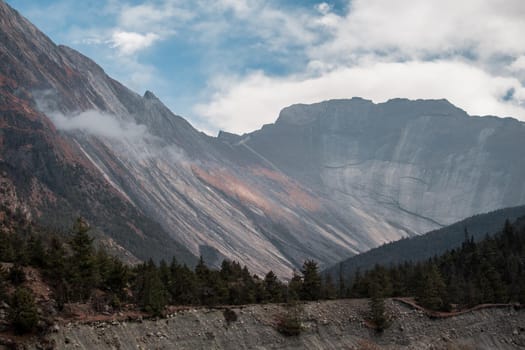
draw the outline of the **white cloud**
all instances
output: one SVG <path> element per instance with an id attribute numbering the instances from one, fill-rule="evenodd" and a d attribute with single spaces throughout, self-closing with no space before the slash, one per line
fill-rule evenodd
<path id="1" fill-rule="evenodd" d="M 148 2 L 132 6 L 128 5 L 123 5 L 119 11 L 118 22 L 118 26 L 127 30 L 137 31 L 141 32 L 153 30 L 167 34 L 174 33 L 173 28 L 192 19 L 197 14 L 191 6 L 187 6 L 187 2 L 165 1 L 159 4 Z"/>
<path id="2" fill-rule="evenodd" d="M 138 51 L 142 50 L 151 46 L 152 44 L 160 39 L 160 36 L 154 33 L 150 33 L 142 34 L 134 32 L 116 31 L 112 34 L 111 43 L 112 47 L 117 48 L 121 54 L 126 55 L 134 54 Z"/>
<path id="3" fill-rule="evenodd" d="M 525 72 L 525 55 L 519 57 L 514 61 L 513 61 L 509 68 L 513 71 L 521 71 Z"/>
<path id="4" fill-rule="evenodd" d="M 326 15 L 331 11 L 331 7 L 328 3 L 324 2 L 317 4 L 315 7 L 321 14 Z"/>
<path id="5" fill-rule="evenodd" d="M 198 105 L 195 109 L 196 113 L 206 118 L 217 128 L 238 133 L 249 132 L 266 123 L 274 122 L 279 112 L 283 107 L 296 103 L 314 103 L 322 100 L 360 96 L 380 103 L 391 98 L 402 97 L 413 99 L 422 98 L 448 99 L 471 114 L 480 115 L 492 114 L 525 118 L 525 111 L 518 103 L 524 103 L 525 89 L 516 78 L 493 76 L 482 70 L 460 61 L 435 61 L 431 62 L 412 61 L 408 62 L 373 63 L 352 67 L 341 67 L 316 77 L 298 76 L 280 78 L 267 76 L 262 72 L 255 72 L 246 77 L 226 82 L 223 77 L 221 84 L 216 86 L 217 91 L 208 103 Z M 521 96 L 522 101 L 504 101 L 503 98 L 510 89 L 514 89 L 517 97 Z"/>
<path id="6" fill-rule="evenodd" d="M 525 90 L 523 84 L 525 77 L 525 42 L 522 38 L 525 31 L 525 3 L 521 0 L 480 0 L 428 0 L 424 1 L 402 0 L 354 0 L 349 3 L 348 12 L 339 15 L 331 11 L 330 4 L 322 2 L 316 5 L 317 14 L 282 13 L 281 15 L 295 18 L 293 24 L 303 27 L 296 32 L 305 38 L 295 50 L 301 50 L 306 64 L 299 66 L 291 73 L 274 76 L 262 71 L 252 72 L 240 77 L 216 76 L 211 80 L 208 99 L 193 108 L 201 119 L 207 119 L 217 128 L 240 133 L 250 131 L 275 120 L 280 109 L 294 103 L 310 103 L 327 99 L 360 96 L 379 102 L 395 97 L 418 98 L 446 98 L 472 114 L 491 114 L 517 117 L 525 120 Z M 283 36 L 289 44 L 293 37 L 284 29 Z M 509 91 L 514 91 L 511 101 L 503 99 Z M 255 14 L 252 21 L 259 21 Z"/>
<path id="7" fill-rule="evenodd" d="M 453 0 L 428 0 L 424 1 L 402 0 L 393 1 L 385 0 L 353 0 L 349 11 L 343 18 L 333 39 L 319 50 L 324 57 L 335 56 L 338 60 L 357 51 L 378 51 L 385 52 L 394 51 L 413 58 L 434 55 L 441 56 L 462 53 L 469 50 L 476 55 L 484 56 L 507 54 L 513 55 L 525 52 L 525 44 L 522 38 L 525 31 L 525 2 L 518 0 L 501 1 L 497 0 L 465 0 L 460 2 Z"/>
<path id="8" fill-rule="evenodd" d="M 126 121 L 121 121 L 116 117 L 112 115 L 93 110 L 89 110 L 72 116 L 67 116 L 58 112 L 48 112 L 47 114 L 53 122 L 57 129 L 67 131 L 82 131 L 91 135 L 112 139 L 116 139 L 120 140 L 125 139 L 132 140 L 145 139 L 149 135 L 146 126 Z"/>

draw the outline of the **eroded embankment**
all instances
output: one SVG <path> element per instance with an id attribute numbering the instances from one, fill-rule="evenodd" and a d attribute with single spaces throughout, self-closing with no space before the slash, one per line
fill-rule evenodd
<path id="1" fill-rule="evenodd" d="M 387 301 L 387 308 L 392 317 L 391 326 L 380 335 L 367 326 L 367 300 L 339 300 L 304 304 L 301 316 L 303 330 L 298 337 L 285 337 L 275 330 L 276 319 L 284 312 L 284 307 L 279 305 L 259 305 L 233 308 L 239 318 L 228 325 L 221 310 L 197 309 L 181 311 L 166 319 L 137 321 L 120 321 L 85 324 L 63 324 L 58 331 L 50 336 L 56 349 L 185 349 L 191 350 L 208 349 L 485 349 L 517 349 L 525 347 L 525 310 L 517 310 L 512 307 L 483 309 L 444 319 L 431 319 L 421 311 L 395 301 Z"/>

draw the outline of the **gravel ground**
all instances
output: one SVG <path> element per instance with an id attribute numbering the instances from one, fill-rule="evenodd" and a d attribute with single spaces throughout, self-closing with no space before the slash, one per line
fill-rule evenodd
<path id="1" fill-rule="evenodd" d="M 396 301 L 387 300 L 387 308 L 391 317 L 390 328 L 379 334 L 367 325 L 367 300 L 339 300 L 301 304 L 302 333 L 295 337 L 285 337 L 275 330 L 276 319 L 286 311 L 284 305 L 258 305 L 233 308 L 239 318 L 228 325 L 221 309 L 193 309 L 181 311 L 159 320 L 101 322 L 89 324 L 68 324 L 60 326 L 49 338 L 55 349 L 173 349 L 190 350 L 207 349 L 407 349 L 459 349 L 463 350 L 478 349 L 525 349 L 525 310 L 518 311 L 511 307 L 480 310 L 444 319 L 431 319 L 421 311 L 412 309 Z M 38 343 L 30 348 L 38 350 Z"/>

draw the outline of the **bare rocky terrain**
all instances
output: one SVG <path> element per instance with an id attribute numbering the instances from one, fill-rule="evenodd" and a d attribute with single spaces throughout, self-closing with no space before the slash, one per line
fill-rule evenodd
<path id="1" fill-rule="evenodd" d="M 525 347 L 525 311 L 512 307 L 488 308 L 446 318 L 432 318 L 420 311 L 393 300 L 387 301 L 387 308 L 392 318 L 390 327 L 381 334 L 372 329 L 367 321 L 367 301 L 354 299 L 309 303 L 302 306 L 301 316 L 303 331 L 297 337 L 285 337 L 275 330 L 276 320 L 286 311 L 283 305 L 259 305 L 233 308 L 239 319 L 227 324 L 222 309 L 190 309 L 171 314 L 167 319 L 151 320 L 117 321 L 97 322 L 87 324 L 71 323 L 61 325 L 48 339 L 55 349 L 267 349 L 494 349 L 519 349 Z M 30 349 L 40 349 L 43 345 L 33 344 Z"/>

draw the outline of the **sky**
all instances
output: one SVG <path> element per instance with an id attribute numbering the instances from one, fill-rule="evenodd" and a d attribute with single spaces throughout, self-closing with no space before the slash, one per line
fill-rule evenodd
<path id="1" fill-rule="evenodd" d="M 294 103 L 313 103 L 325 100 L 358 96 L 380 102 L 393 98 L 444 98 L 473 115 L 511 116 L 525 121 L 525 0 L 342 0 L 325 1 L 257 0 L 38 0 L 6 0 L 9 4 L 30 20 L 58 44 L 70 46 L 96 61 L 111 76 L 141 95 L 147 90 L 153 91 L 173 112 L 186 118 L 197 128 L 212 135 L 221 130 L 238 133 L 250 132 L 276 120 L 281 109 Z"/>

